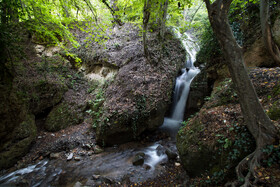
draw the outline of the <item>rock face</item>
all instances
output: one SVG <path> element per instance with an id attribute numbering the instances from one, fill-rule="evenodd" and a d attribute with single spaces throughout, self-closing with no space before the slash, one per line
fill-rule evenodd
<path id="1" fill-rule="evenodd" d="M 107 89 L 105 93 L 105 101 L 102 108 L 103 112 L 100 123 L 97 128 L 97 141 L 102 145 L 111 145 L 123 143 L 132 140 L 146 130 L 153 130 L 160 126 L 163 122 L 164 116 L 171 98 L 172 90 L 177 72 L 181 68 L 185 61 L 186 53 L 181 45 L 179 40 L 174 38 L 171 33 L 167 33 L 165 38 L 167 38 L 161 46 L 156 32 L 149 35 L 149 49 L 151 56 L 150 63 L 144 58 L 142 42 L 137 30 L 130 25 L 125 25 L 120 28 L 116 27 L 113 32 L 114 39 L 108 41 L 106 46 L 108 50 L 106 54 L 100 51 L 94 56 L 98 56 L 99 64 L 106 59 L 106 63 L 113 64 L 110 66 L 115 66 L 119 69 L 114 81 Z M 118 47 L 115 46 L 117 42 Z"/>
<path id="2" fill-rule="evenodd" d="M 35 118 L 33 114 L 28 113 L 26 107 L 22 104 L 22 100 L 11 90 L 7 96 L 7 92 L 1 88 L 1 94 L 0 101 L 1 99 L 0 114 L 1 118 L 0 127 L 0 136 L 1 140 L 0 147 L 0 169 L 7 168 L 11 166 L 22 156 L 26 154 L 32 142 L 36 138 L 37 129 L 35 123 Z"/>

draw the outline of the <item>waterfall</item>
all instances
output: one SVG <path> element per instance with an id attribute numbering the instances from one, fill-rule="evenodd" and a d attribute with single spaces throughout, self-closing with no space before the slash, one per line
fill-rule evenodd
<path id="1" fill-rule="evenodd" d="M 177 37 L 181 39 L 182 43 L 186 50 L 188 55 L 187 57 L 187 61 L 184 68 L 181 70 L 182 74 L 181 75 L 177 77 L 174 92 L 172 106 L 171 117 L 169 118 L 165 118 L 164 121 L 163 125 L 160 127 L 164 130 L 169 132 L 172 137 L 174 137 L 180 127 L 184 117 L 185 109 L 189 93 L 190 87 L 190 85 L 195 76 L 200 72 L 200 70 L 194 66 L 195 59 L 197 50 L 197 46 L 195 46 L 195 42 L 191 36 L 190 34 L 186 33 L 182 36 L 180 33 L 175 31 Z"/>

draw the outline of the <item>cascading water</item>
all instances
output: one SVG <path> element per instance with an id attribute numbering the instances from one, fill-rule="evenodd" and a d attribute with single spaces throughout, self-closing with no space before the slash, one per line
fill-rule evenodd
<path id="1" fill-rule="evenodd" d="M 190 85 L 193 79 L 200 71 L 199 69 L 195 67 L 193 63 L 194 63 L 197 50 L 197 48 L 194 41 L 191 36 L 187 33 L 185 33 L 183 37 L 179 32 L 176 32 L 178 38 L 182 39 L 182 42 L 188 54 L 188 58 L 185 67 L 181 70 L 182 74 L 176 79 L 176 83 L 174 92 L 172 109 L 170 118 L 165 118 L 164 121 L 163 125 L 160 127 L 164 130 L 169 132 L 172 137 L 175 137 L 176 134 L 181 125 L 182 120 L 183 121 L 185 109 L 189 93 L 190 87 Z"/>

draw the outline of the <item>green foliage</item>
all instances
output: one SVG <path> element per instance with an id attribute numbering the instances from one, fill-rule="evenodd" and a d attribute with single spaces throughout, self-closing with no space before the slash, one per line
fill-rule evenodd
<path id="1" fill-rule="evenodd" d="M 92 116 L 93 122 L 92 127 L 95 128 L 99 125 L 101 121 L 101 117 L 103 113 L 103 106 L 102 108 L 103 103 L 105 100 L 104 93 L 102 89 L 103 88 L 99 88 L 95 96 L 95 99 L 89 101 L 89 103 L 90 109 L 86 111 L 88 114 Z"/>
<path id="2" fill-rule="evenodd" d="M 272 107 L 268 110 L 267 115 L 271 118 L 269 119 L 276 120 L 280 119 L 280 101 L 278 100 L 274 102 L 272 106 Z"/>
<path id="3" fill-rule="evenodd" d="M 273 165 L 277 165 L 280 166 L 280 144 L 278 145 L 269 145 L 261 151 L 266 154 L 265 155 L 265 159 L 263 161 L 264 164 L 269 167 Z"/>

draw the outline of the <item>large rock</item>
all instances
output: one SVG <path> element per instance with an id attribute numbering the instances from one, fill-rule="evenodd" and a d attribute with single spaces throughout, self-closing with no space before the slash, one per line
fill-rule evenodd
<path id="1" fill-rule="evenodd" d="M 97 141 L 101 144 L 112 145 L 126 142 L 138 137 L 144 130 L 153 130 L 160 126 L 163 122 L 165 113 L 170 103 L 173 87 L 176 75 L 179 70 L 183 65 L 186 57 L 186 53 L 179 40 L 175 39 L 170 32 L 166 34 L 164 45 L 160 44 L 156 33 L 152 33 L 149 37 L 149 50 L 152 58 L 149 63 L 145 58 L 143 52 L 143 46 L 137 30 L 132 27 L 131 32 L 127 32 L 127 26 L 116 29 L 115 33 L 114 41 L 108 41 L 107 46 L 107 55 L 106 62 L 119 66 L 119 70 L 113 83 L 107 89 L 105 93 L 105 101 L 102 108 L 103 113 L 100 123 L 97 128 Z M 114 47 L 115 39 L 118 40 L 118 47 Z M 165 47 L 161 50 L 161 46 Z"/>
<path id="2" fill-rule="evenodd" d="M 254 151 L 255 146 L 254 139 L 248 131 L 245 125 L 242 117 L 240 105 L 238 104 L 237 95 L 234 89 L 231 79 L 226 79 L 217 86 L 213 91 L 210 98 L 204 105 L 197 115 L 189 121 L 187 125 L 180 130 L 177 135 L 177 147 L 181 161 L 183 166 L 190 176 L 198 176 L 206 173 L 207 176 L 221 178 L 217 180 L 225 179 L 226 177 L 233 176 L 234 169 L 240 160 L 250 153 Z M 251 70 L 249 75 L 264 108 L 273 120 L 279 120 L 279 83 L 280 79 L 279 74 L 280 68 L 256 68 Z"/>

